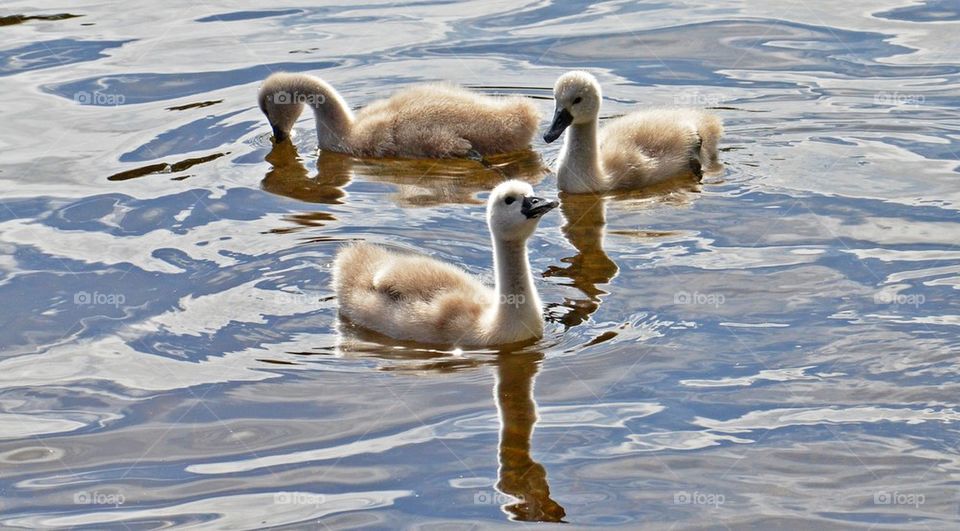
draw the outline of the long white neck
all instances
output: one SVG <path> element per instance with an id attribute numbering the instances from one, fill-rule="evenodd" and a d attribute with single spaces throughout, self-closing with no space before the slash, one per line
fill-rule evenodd
<path id="1" fill-rule="evenodd" d="M 510 241 L 500 240 L 494 237 L 493 241 L 496 278 L 495 288 L 497 300 L 492 312 L 490 325 L 493 332 L 505 342 L 518 341 L 542 335 L 543 328 L 541 303 L 534 285 L 529 265 L 525 240 L 514 240 Z"/>
<path id="2" fill-rule="evenodd" d="M 564 144 L 558 166 L 558 186 L 561 191 L 572 193 L 580 193 L 605 191 L 607 186 L 599 161 L 599 148 L 597 136 L 598 121 L 594 120 L 589 122 L 569 126 L 565 136 Z"/>
<path id="3" fill-rule="evenodd" d="M 314 112 L 319 149 L 343 152 L 349 151 L 349 136 L 354 120 L 354 115 L 345 101 L 337 91 L 327 83 L 311 76 L 298 76 L 292 88 L 293 94 L 297 101 L 305 104 L 312 108 Z"/>

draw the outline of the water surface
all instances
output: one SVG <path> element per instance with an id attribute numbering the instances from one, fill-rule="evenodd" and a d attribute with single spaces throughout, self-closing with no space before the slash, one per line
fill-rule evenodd
<path id="1" fill-rule="evenodd" d="M 361 4 L 193 2 L 49 5 L 7 1 L 0 22 L 0 86 L 4 107 L 0 150 L 0 528 L 152 528 L 173 525 L 195 528 L 517 526 L 516 521 L 564 521 L 579 527 L 949 528 L 960 521 L 959 405 L 960 249 L 958 10 L 948 1 L 874 0 L 849 8 L 833 2 L 714 1 L 703 7 L 681 2 L 425 2 Z M 524 179 L 552 197 L 558 143 L 488 162 L 365 161 L 316 151 L 310 118 L 299 122 L 294 145 L 271 148 L 268 128 L 254 102 L 259 81 L 274 70 L 302 71 L 324 76 L 355 107 L 416 81 L 448 79 L 488 92 L 528 94 L 548 116 L 553 80 L 573 67 L 591 69 L 605 86 L 604 119 L 646 104 L 710 106 L 726 121 L 722 170 L 703 181 L 604 199 L 565 197 L 530 242 L 532 264 L 549 321 L 544 339 L 517 351 L 436 350 L 389 343 L 338 323 L 329 282 L 331 257 L 344 242 L 363 240 L 431 254 L 490 279 L 491 259 L 483 217 L 484 193 L 506 176 Z"/>

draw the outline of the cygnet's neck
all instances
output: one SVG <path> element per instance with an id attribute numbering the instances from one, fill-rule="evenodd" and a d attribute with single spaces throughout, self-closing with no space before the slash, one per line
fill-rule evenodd
<path id="1" fill-rule="evenodd" d="M 494 334 L 501 335 L 508 341 L 525 339 L 535 335 L 539 336 L 543 329 L 541 303 L 533 282 L 528 260 L 526 240 L 503 240 L 493 236 L 494 254 L 494 266 L 496 274 L 495 290 L 497 299 L 491 317 L 491 329 Z"/>
<path id="2" fill-rule="evenodd" d="M 295 101 L 303 103 L 312 108 L 314 112 L 319 149 L 343 152 L 349 151 L 348 139 L 354 120 L 354 115 L 344 100 L 334 88 L 322 80 L 308 76 L 298 76 L 291 87 Z"/>
<path id="3" fill-rule="evenodd" d="M 596 119 L 585 123 L 570 125 L 567 130 L 558 167 L 558 186 L 561 191 L 572 193 L 581 193 L 605 191 L 607 185 L 599 161 L 599 148 L 597 134 L 598 123 Z"/>

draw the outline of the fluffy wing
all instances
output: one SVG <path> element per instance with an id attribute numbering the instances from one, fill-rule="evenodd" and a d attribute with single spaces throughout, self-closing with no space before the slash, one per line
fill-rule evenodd
<path id="1" fill-rule="evenodd" d="M 536 107 L 528 98 L 514 97 L 501 98 L 477 94 L 453 85 L 432 84 L 412 87 L 401 91 L 386 100 L 377 101 L 358 112 L 351 143 L 367 154 L 382 156 L 433 157 L 465 157 L 472 149 L 483 155 L 510 152 L 527 148 L 537 130 L 540 117 Z"/>
<path id="2" fill-rule="evenodd" d="M 398 339 L 409 339 L 426 342 L 442 342 L 461 339 L 477 322 L 492 300 L 491 292 L 472 276 L 458 268 L 428 257 L 395 253 L 378 246 L 366 244 L 356 244 L 344 248 L 338 255 L 334 263 L 334 285 L 340 304 L 340 311 L 349 319 L 365 327 Z"/>
<path id="3" fill-rule="evenodd" d="M 690 171 L 691 159 L 711 165 L 716 164 L 716 147 L 722 131 L 722 124 L 716 116 L 696 109 L 649 109 L 635 112 L 612 121 L 603 129 L 601 137 L 601 161 L 605 171 L 615 183 L 614 188 L 634 188 L 656 183 Z"/>

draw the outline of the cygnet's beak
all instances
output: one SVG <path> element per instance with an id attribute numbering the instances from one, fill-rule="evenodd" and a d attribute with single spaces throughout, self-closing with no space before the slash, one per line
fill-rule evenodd
<path id="1" fill-rule="evenodd" d="M 523 200 L 521 206 L 521 212 L 527 219 L 535 219 L 540 217 L 560 204 L 556 201 L 549 201 L 543 198 L 531 196 L 523 197 Z"/>
<path id="2" fill-rule="evenodd" d="M 571 113 L 562 106 L 558 106 L 549 130 L 544 134 L 543 138 L 545 142 L 550 143 L 560 137 L 563 132 L 573 121 L 573 117 Z"/>
<path id="3" fill-rule="evenodd" d="M 276 143 L 280 143 L 288 139 L 289 137 L 288 135 L 276 126 L 272 126 L 273 134 L 274 139 Z"/>

